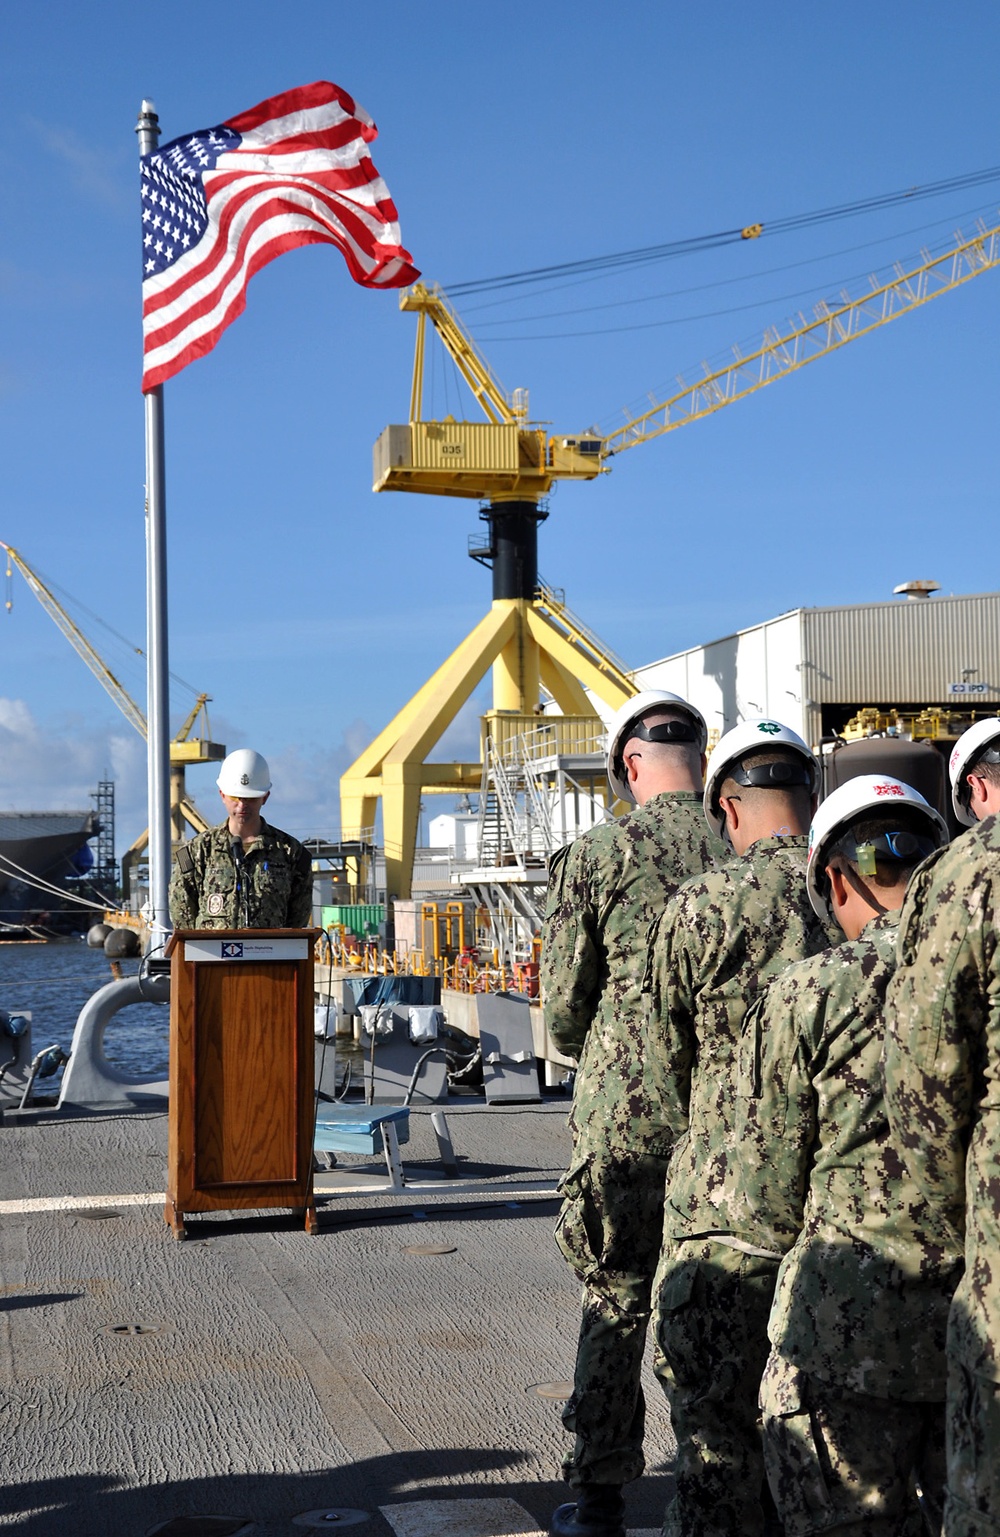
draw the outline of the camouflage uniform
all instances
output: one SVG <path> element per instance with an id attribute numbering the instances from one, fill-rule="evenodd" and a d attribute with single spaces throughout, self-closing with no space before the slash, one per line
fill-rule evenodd
<path id="1" fill-rule="evenodd" d="M 966 1271 L 956 1293 L 948 1323 L 947 1486 L 944 1530 L 951 1537 L 980 1537 L 1000 1531 L 1000 1203 L 1000 948 L 1000 819 L 991 816 L 924 863 L 910 884 L 900 923 L 897 970 L 887 998 L 886 1097 L 893 1130 L 912 1158 L 913 1172 L 933 1209 L 965 1240 Z"/>
<path id="2" fill-rule="evenodd" d="M 175 859 L 169 889 L 169 911 L 175 928 L 232 929 L 242 927 L 236 889 L 237 875 L 231 849 L 232 839 L 227 820 L 181 847 Z M 296 839 L 262 820 L 260 834 L 244 851 L 243 879 L 247 889 L 250 928 L 307 927 L 312 915 L 312 874 L 309 854 Z"/>
<path id="3" fill-rule="evenodd" d="M 809 905 L 804 881 L 806 836 L 763 838 L 724 868 L 687 883 L 673 898 L 652 938 L 646 1075 L 648 1089 L 666 1136 L 688 1127 L 672 1158 L 667 1188 L 662 1255 L 654 1287 L 658 1373 L 667 1394 L 678 1447 L 674 1498 L 663 1531 L 690 1537 L 721 1533 L 758 1537 L 764 1520 L 760 1498 L 765 1479 L 757 1416 L 757 1389 L 767 1356 L 766 1327 L 778 1257 L 740 1237 L 734 1207 L 735 1058 L 744 1015 L 757 994 L 789 964 L 825 947 L 830 939 Z"/>
<path id="4" fill-rule="evenodd" d="M 641 1476 L 644 1404 L 639 1384 L 652 1278 L 658 1257 L 664 1182 L 670 1139 L 654 1128 L 642 1087 L 642 984 L 648 928 L 678 884 L 726 855 L 724 845 L 710 833 L 703 816 L 700 796 L 692 792 L 663 792 L 616 822 L 601 825 L 576 841 L 553 867 L 541 953 L 545 1023 L 561 1050 L 579 1059 L 571 1121 L 574 1140 L 573 1162 L 561 1186 L 564 1204 L 556 1232 L 557 1243 L 583 1284 L 583 1314 L 572 1395 L 562 1417 L 577 1441 L 564 1463 L 564 1476 L 575 1488 L 584 1483 L 621 1484 Z"/>
<path id="5" fill-rule="evenodd" d="M 756 1245 L 783 1253 L 768 1331 L 773 1347 L 761 1390 L 768 1479 L 787 1537 L 853 1526 L 888 1537 L 908 1521 L 918 1531 L 921 1517 L 909 1484 L 916 1471 L 927 1509 L 940 1510 L 944 1480 L 945 1333 L 949 1304 L 963 1264 L 952 1229 L 927 1206 L 888 1126 L 881 1075 L 885 993 L 895 967 L 897 912 L 872 918 L 859 939 L 793 965 L 760 998 L 746 1018 L 739 1058 L 739 1094 L 736 1122 L 742 1234 Z"/>

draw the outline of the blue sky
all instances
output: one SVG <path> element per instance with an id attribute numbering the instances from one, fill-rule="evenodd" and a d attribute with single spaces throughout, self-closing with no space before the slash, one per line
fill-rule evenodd
<path id="1" fill-rule="evenodd" d="M 144 628 L 143 476 L 136 111 L 144 95 L 156 100 L 165 139 L 225 119 L 273 93 L 316 78 L 335 79 L 373 115 L 381 133 L 372 153 L 398 205 L 404 241 L 427 279 L 445 284 L 764 222 L 765 238 L 587 283 L 471 298 L 459 310 L 506 387 L 529 386 L 533 415 L 566 432 L 617 425 L 622 412 L 822 297 L 1000 215 L 1000 183 L 767 239 L 768 221 L 1000 165 L 994 102 L 1000 12 L 984 0 L 951 9 L 866 3 L 616 7 L 590 0 L 485 8 L 443 0 L 362 8 L 333 1 L 167 11 L 106 0 L 99 6 L 40 2 L 8 13 L 0 72 L 0 194 L 6 214 L 0 258 L 0 536 L 86 610 L 68 606 L 141 700 L 143 676 L 97 618 L 140 645 Z M 475 502 L 371 493 L 371 446 L 385 424 L 407 418 L 414 324 L 393 295 L 356 288 L 336 251 L 318 246 L 286 255 L 251 281 L 247 310 L 212 353 L 165 386 L 172 671 L 211 697 L 214 735 L 264 750 L 275 768 L 274 821 L 299 834 L 336 832 L 338 774 L 486 611 L 490 576 L 466 557 L 467 535 L 480 529 Z M 796 606 L 884 600 L 901 580 L 929 576 L 954 593 L 995 588 L 999 276 L 992 273 L 719 415 L 624 455 L 598 483 L 560 488 L 540 536 L 540 570 L 633 666 Z M 120 851 L 145 823 L 142 745 L 15 575 L 12 613 L 0 615 L 0 806 L 82 805 L 104 772 L 118 779 Z M 427 407 L 477 417 L 444 366 L 432 368 Z M 458 722 L 440 756 L 471 752 L 484 695 Z M 198 770 L 189 785 L 211 812 L 212 772 Z M 193 696 L 179 685 L 172 701 L 179 720 Z"/>

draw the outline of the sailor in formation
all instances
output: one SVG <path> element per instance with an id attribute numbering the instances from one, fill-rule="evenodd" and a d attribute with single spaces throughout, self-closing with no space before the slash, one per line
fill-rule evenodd
<path id="1" fill-rule="evenodd" d="M 175 928 L 195 929 L 290 928 L 309 926 L 312 913 L 312 872 L 309 854 L 295 838 L 266 822 L 261 814 L 272 787 L 266 758 L 252 749 L 242 748 L 230 753 L 221 765 L 217 783 L 226 812 L 226 820 L 181 846 L 175 858 L 169 889 L 170 916 Z"/>
<path id="2" fill-rule="evenodd" d="M 891 1123 L 910 1161 L 925 1200 L 964 1246 L 965 1266 L 948 1321 L 947 1476 L 944 1528 L 947 1537 L 985 1537 L 1000 1530 L 1000 820 L 1000 721 L 980 721 L 956 743 L 951 766 L 954 810 L 968 830 L 919 869 L 907 892 L 900 921 L 899 965 L 889 990 L 885 1069 L 886 1096 Z"/>
<path id="3" fill-rule="evenodd" d="M 890 776 L 860 776 L 847 781 L 821 804 L 812 828 L 806 886 L 816 914 L 837 923 L 847 941 L 788 968 L 752 1008 L 745 1021 L 739 1059 L 735 1230 L 747 1243 L 783 1256 L 768 1330 L 771 1348 L 761 1388 L 765 1461 L 780 1520 L 787 1533 L 810 1534 L 855 1526 L 885 1536 L 922 1526 L 912 1482 L 914 1473 L 932 1525 L 940 1526 L 944 1480 L 945 1329 L 963 1260 L 949 1224 L 923 1199 L 910 1160 L 888 1124 L 881 1073 L 886 991 L 896 966 L 896 927 L 909 876 L 948 837 L 945 821 L 917 792 Z"/>
<path id="4" fill-rule="evenodd" d="M 573 1395 L 563 1418 L 577 1441 L 563 1468 L 576 1499 L 555 1512 L 552 1537 L 623 1537 L 622 1485 L 642 1473 L 643 1411 L 637 1373 L 650 1309 L 654 1319 L 654 1367 L 666 1391 L 678 1444 L 674 1500 L 665 1520 L 666 1537 L 804 1537 L 853 1528 L 875 1537 L 943 1530 L 945 1537 L 1000 1535 L 1000 1194 L 1000 718 L 977 723 L 958 742 L 949 764 L 955 814 L 971 830 L 947 847 L 944 820 L 913 789 L 885 775 L 849 781 L 815 812 L 816 764 L 806 744 L 778 721 L 747 721 L 720 741 L 707 765 L 706 827 L 731 845 L 703 844 L 695 871 L 678 868 L 697 846 L 691 821 L 661 816 L 655 840 L 643 834 L 643 808 L 576 841 L 552 873 L 543 974 L 546 1021 L 557 1042 L 580 1062 L 573 1109 L 574 1151 L 557 1238 L 585 1288 Z M 666 723 L 701 719 L 672 695 L 661 716 L 623 710 L 612 727 L 609 772 L 615 792 L 637 802 L 662 799 L 643 778 Z M 641 882 L 637 855 L 671 876 Z M 814 813 L 808 866 L 805 832 Z"/>
<path id="5" fill-rule="evenodd" d="M 583 1286 L 582 1315 L 572 1394 L 562 1418 L 576 1439 L 562 1469 L 574 1499 L 558 1508 L 552 1520 L 553 1537 L 576 1537 L 595 1528 L 624 1537 L 622 1486 L 643 1473 L 644 1402 L 639 1380 L 650 1309 L 650 1288 L 659 1253 L 664 1182 L 671 1141 L 654 1127 L 643 1082 L 641 990 L 649 925 L 679 884 L 725 857 L 726 850 L 702 817 L 701 798 L 707 731 L 701 713 L 673 694 L 649 689 L 621 707 L 609 731 L 608 777 L 616 798 L 635 807 L 616 821 L 597 825 L 558 856 L 552 867 L 542 953 L 546 1024 L 559 1049 L 578 1061 L 572 1115 L 573 1159 L 561 1188 L 563 1202 L 556 1241 Z"/>
<path id="6" fill-rule="evenodd" d="M 733 1237 L 735 1065 L 744 1014 L 756 995 L 789 964 L 828 946 L 830 935 L 809 904 L 805 881 L 808 830 L 817 790 L 818 765 L 800 736 L 774 720 L 754 719 L 723 735 L 709 761 L 704 801 L 707 820 L 724 837 L 736 856 L 720 869 L 684 884 L 668 904 L 651 938 L 646 1080 L 655 1121 L 681 1138 L 672 1155 L 667 1181 L 663 1245 L 655 1289 L 656 1371 L 666 1392 L 678 1445 L 673 1500 L 663 1529 L 668 1537 L 707 1537 L 718 1530 L 760 1537 L 769 1506 L 758 1425 L 757 1392 L 767 1353 L 766 1328 L 777 1266 L 772 1256 Z"/>

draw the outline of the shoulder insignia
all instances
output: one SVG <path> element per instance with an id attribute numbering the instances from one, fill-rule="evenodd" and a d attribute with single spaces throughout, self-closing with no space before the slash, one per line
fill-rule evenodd
<path id="1" fill-rule="evenodd" d="M 194 862 L 189 845 L 184 845 L 179 848 L 175 857 L 177 867 L 182 874 L 189 875 L 194 873 Z"/>

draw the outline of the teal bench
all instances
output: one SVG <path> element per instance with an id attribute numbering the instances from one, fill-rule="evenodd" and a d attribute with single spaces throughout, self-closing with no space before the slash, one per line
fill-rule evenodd
<path id="1" fill-rule="evenodd" d="M 315 1151 L 363 1154 L 384 1153 L 389 1180 L 388 1191 L 401 1192 L 404 1184 L 399 1144 L 409 1141 L 409 1106 L 338 1105 L 321 1107 L 317 1117 L 314 1140 Z"/>

